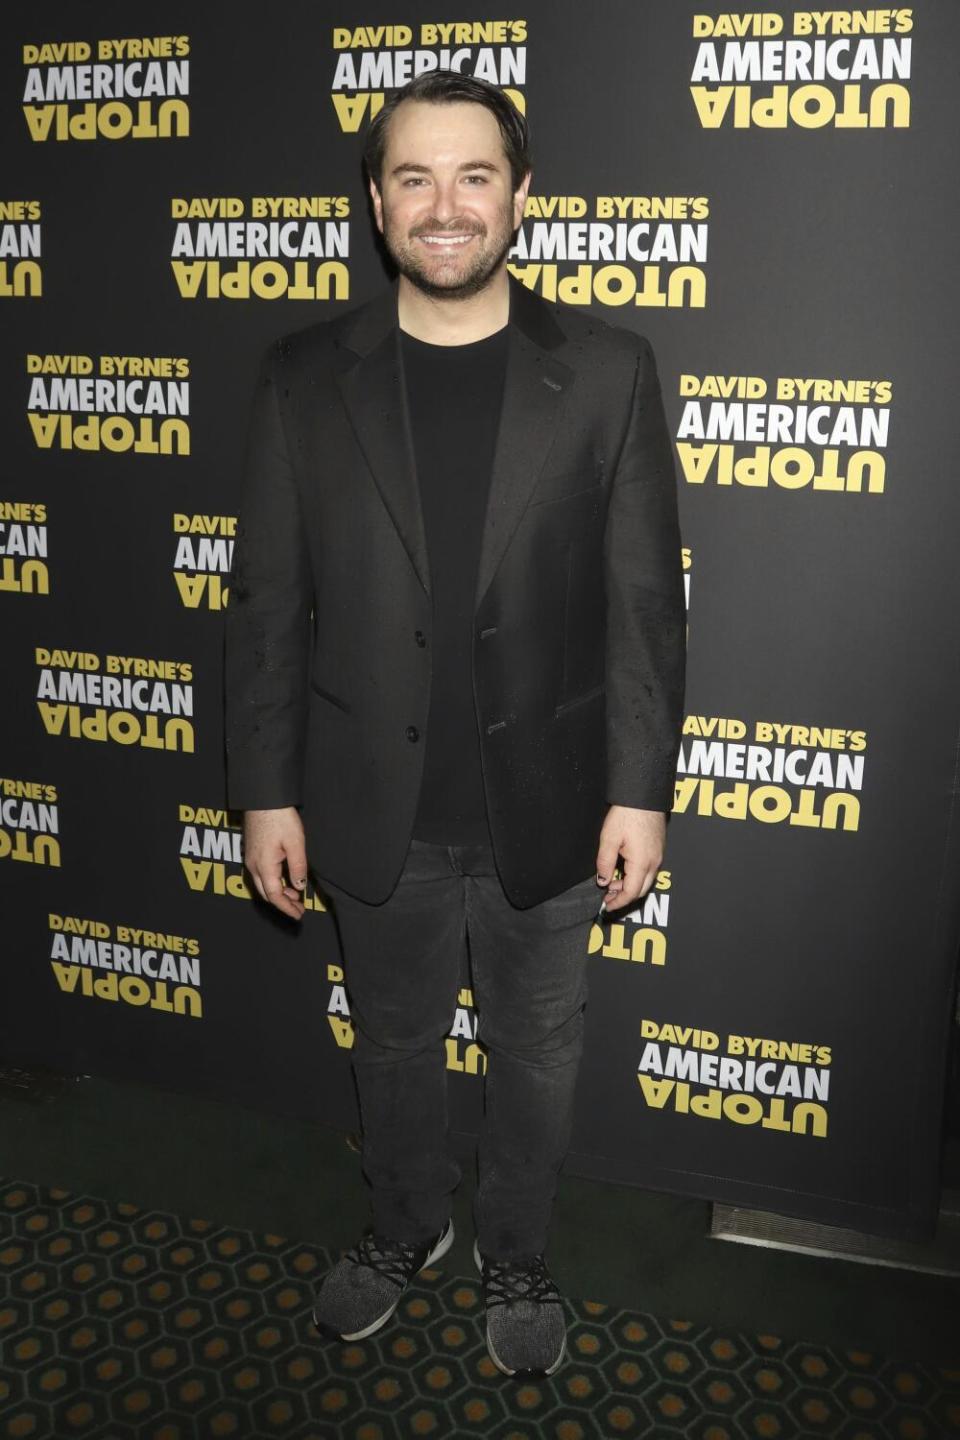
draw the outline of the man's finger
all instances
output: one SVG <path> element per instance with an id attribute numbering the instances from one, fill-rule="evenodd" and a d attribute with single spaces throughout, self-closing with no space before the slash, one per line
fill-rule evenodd
<path id="1" fill-rule="evenodd" d="M 633 904 L 638 897 L 634 892 L 623 887 L 620 892 L 614 896 L 612 902 L 608 897 L 605 907 L 607 911 L 614 909 L 623 909 Z"/>
<path id="2" fill-rule="evenodd" d="M 268 889 L 267 898 L 270 904 L 279 911 L 291 918 L 300 919 L 305 910 L 302 901 L 289 899 L 285 891 L 281 889 L 271 893 Z"/>
<path id="3" fill-rule="evenodd" d="M 610 840 L 605 840 L 598 850 L 597 861 L 597 874 L 599 883 L 605 885 L 610 881 L 616 868 L 619 854 L 618 843 Z"/>
<path id="4" fill-rule="evenodd" d="M 305 888 L 308 875 L 306 853 L 302 847 L 289 847 L 286 853 L 287 873 L 291 886 L 298 892 L 302 892 Z"/>
<path id="5" fill-rule="evenodd" d="M 292 918 L 301 919 L 304 909 L 301 895 L 284 887 L 282 873 L 282 862 L 277 860 L 272 871 L 267 870 L 255 876 L 255 881 L 263 899 L 284 914 Z"/>
<path id="6" fill-rule="evenodd" d="M 625 855 L 624 864 L 624 876 L 622 882 L 610 886 L 607 894 L 606 909 L 625 909 L 644 897 L 656 877 L 657 867 L 652 868 L 647 867 L 641 872 L 638 880 L 639 862 Z"/>
<path id="7" fill-rule="evenodd" d="M 624 853 L 623 878 L 621 890 L 621 899 L 631 901 L 637 897 L 642 875 L 637 859 L 630 853 Z"/>

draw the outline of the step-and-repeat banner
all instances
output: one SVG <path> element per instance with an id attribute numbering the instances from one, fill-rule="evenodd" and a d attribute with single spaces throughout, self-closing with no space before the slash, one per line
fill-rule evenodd
<path id="1" fill-rule="evenodd" d="M 222 643 L 247 411 L 260 355 L 271 340 L 371 297 L 384 285 L 358 158 L 365 129 L 388 89 L 439 65 L 501 84 L 530 120 L 536 170 L 511 269 L 537 293 L 648 335 L 656 355 L 676 454 L 689 608 L 688 700 L 667 859 L 649 896 L 591 936 L 589 1027 L 571 1166 L 583 1173 L 889 1233 L 920 1233 L 936 1213 L 939 1121 L 958 927 L 957 748 L 960 711 L 956 346 L 960 11 L 954 0 L 850 9 L 764 3 L 744 13 L 690 0 L 529 4 L 518 17 L 407 4 L 56 4 L 8 13 L 2 35 L 0 243 L 0 612 L 4 621 L 0 847 L 5 923 L 3 1057 L 137 1080 L 355 1127 L 349 1004 L 332 915 L 315 892 L 299 929 L 252 900 L 243 875 L 241 817 L 224 809 Z M 467 971 L 447 1044 L 454 1122 L 467 1131 L 477 1122 L 483 1067 Z"/>

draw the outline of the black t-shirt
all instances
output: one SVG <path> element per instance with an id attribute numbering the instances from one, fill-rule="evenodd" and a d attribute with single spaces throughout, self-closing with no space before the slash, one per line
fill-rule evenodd
<path id="1" fill-rule="evenodd" d="M 401 332 L 401 344 L 416 468 L 427 543 L 433 610 L 432 684 L 422 783 L 413 837 L 441 844 L 490 843 L 472 681 L 473 603 L 493 458 L 499 425 L 509 330 L 505 327 L 484 339 L 458 346 L 433 345 Z"/>

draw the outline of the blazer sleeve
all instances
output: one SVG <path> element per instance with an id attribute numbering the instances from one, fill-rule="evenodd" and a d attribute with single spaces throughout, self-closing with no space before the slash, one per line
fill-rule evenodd
<path id="1" fill-rule="evenodd" d="M 605 668 L 608 803 L 666 812 L 671 811 L 683 718 L 686 648 L 686 615 L 674 461 L 653 350 L 646 338 L 638 337 L 639 349 L 629 420 L 613 480 L 604 538 L 604 576 L 607 618 Z"/>
<path id="2" fill-rule="evenodd" d="M 267 809 L 301 805 L 307 716 L 307 687 L 313 595 L 309 559 L 304 538 L 299 497 L 278 398 L 285 358 L 283 342 L 271 347 L 262 361 L 251 408 L 223 633 L 225 740 L 228 806 L 239 809 Z"/>

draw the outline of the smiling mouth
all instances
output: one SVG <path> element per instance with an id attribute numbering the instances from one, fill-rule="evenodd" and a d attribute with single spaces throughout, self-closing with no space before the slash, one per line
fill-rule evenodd
<path id="1" fill-rule="evenodd" d="M 470 234 L 449 236 L 424 234 L 417 237 L 423 243 L 437 250 L 450 250 L 461 247 L 474 238 L 474 234 Z"/>

